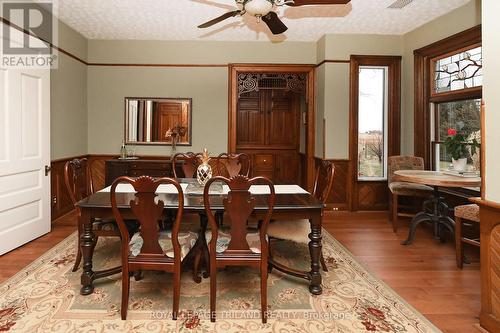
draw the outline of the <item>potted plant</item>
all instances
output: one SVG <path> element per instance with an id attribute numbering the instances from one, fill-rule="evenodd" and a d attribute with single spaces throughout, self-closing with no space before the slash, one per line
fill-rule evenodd
<path id="1" fill-rule="evenodd" d="M 453 128 L 449 128 L 447 132 L 448 135 L 444 143 L 448 153 L 451 155 L 452 159 L 453 169 L 456 171 L 465 171 L 467 164 L 467 160 L 476 153 L 476 151 L 479 146 L 478 141 L 474 138 L 468 142 L 465 134 L 460 132 Z M 471 146 L 469 150 L 467 146 Z"/>

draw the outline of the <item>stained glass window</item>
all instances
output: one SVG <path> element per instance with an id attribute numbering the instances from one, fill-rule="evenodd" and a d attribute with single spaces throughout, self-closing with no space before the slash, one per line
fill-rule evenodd
<path id="1" fill-rule="evenodd" d="M 440 93 L 476 87 L 482 86 L 482 49 L 480 46 L 439 59 L 435 61 L 435 70 L 434 87 L 435 93 Z"/>

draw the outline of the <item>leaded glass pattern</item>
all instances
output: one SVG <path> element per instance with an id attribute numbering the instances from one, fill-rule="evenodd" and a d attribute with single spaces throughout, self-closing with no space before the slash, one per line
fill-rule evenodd
<path id="1" fill-rule="evenodd" d="M 435 82 L 434 87 L 435 93 L 440 93 L 476 87 L 482 86 L 482 48 L 479 46 L 435 61 Z"/>

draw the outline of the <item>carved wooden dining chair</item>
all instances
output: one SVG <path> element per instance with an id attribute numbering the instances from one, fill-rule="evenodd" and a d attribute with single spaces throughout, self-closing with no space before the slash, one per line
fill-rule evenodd
<path id="1" fill-rule="evenodd" d="M 228 177 L 232 177 L 238 175 L 243 175 L 248 177 L 250 172 L 251 163 L 250 158 L 247 154 L 243 153 L 221 153 L 217 158 L 218 175 Z"/>
<path id="2" fill-rule="evenodd" d="M 309 244 L 310 222 L 308 219 L 300 219 L 296 220 L 274 220 L 270 222 L 267 233 L 270 238 L 270 249 L 269 249 L 271 265 L 279 269 L 280 267 L 288 268 L 276 262 L 272 257 L 272 250 L 271 248 L 273 239 L 283 240 L 287 240 L 303 244 Z M 317 166 L 313 191 L 312 194 L 325 205 L 333 188 L 335 167 L 332 161 L 323 161 Z M 320 257 L 321 264 L 324 271 L 328 271 L 328 269 L 322 251 Z"/>
<path id="3" fill-rule="evenodd" d="M 178 153 L 173 156 L 172 161 L 172 167 L 174 178 L 196 178 L 196 173 L 197 169 L 200 164 L 200 157 L 203 155 L 200 153 L 186 152 L 188 153 Z M 176 165 L 182 161 L 182 170 L 184 175 L 179 175 L 176 169 Z"/>
<path id="4" fill-rule="evenodd" d="M 268 240 L 266 234 L 268 225 L 273 211 L 275 200 L 275 192 L 273 183 L 265 177 L 257 177 L 250 179 L 242 175 L 238 175 L 229 179 L 221 176 L 214 177 L 208 181 L 204 189 L 204 200 L 205 210 L 208 217 L 210 229 L 207 233 L 207 241 L 209 242 L 210 264 L 210 316 L 213 323 L 216 318 L 216 305 L 217 267 L 234 266 L 251 266 L 260 268 L 261 288 L 261 308 L 262 322 L 267 323 L 267 287 L 268 265 Z M 209 195 L 210 185 L 217 180 L 226 183 L 229 187 L 228 197 L 223 200 L 224 209 L 231 221 L 231 227 L 225 231 L 219 230 L 211 205 Z M 267 211 L 258 229 L 248 230 L 247 221 L 254 210 L 257 199 L 250 194 L 250 186 L 257 183 L 269 186 L 270 192 L 266 199 Z"/>
<path id="5" fill-rule="evenodd" d="M 423 158 L 414 156 L 390 156 L 388 159 L 388 186 L 392 195 L 390 201 L 390 220 L 392 223 L 394 233 L 397 232 L 398 226 L 398 217 L 413 217 L 415 214 L 404 212 L 400 212 L 398 208 L 409 208 L 400 206 L 399 202 L 399 198 L 403 196 L 415 198 L 427 198 L 431 196 L 433 192 L 432 188 L 427 185 L 404 182 L 395 181 L 395 172 L 399 170 L 424 170 L 424 162 Z"/>
<path id="6" fill-rule="evenodd" d="M 94 193 L 92 174 L 89 161 L 86 157 L 81 159 L 74 159 L 67 162 L 64 167 L 64 180 L 71 201 L 77 213 L 78 223 L 78 240 L 77 245 L 78 247 L 75 262 L 72 271 L 75 272 L 79 267 L 82 257 L 80 246 L 80 239 L 83 232 L 83 227 L 80 221 L 81 213 L 80 209 L 77 203 L 81 200 Z M 104 220 L 98 219 L 94 219 L 92 223 L 95 239 L 92 250 L 93 251 L 100 236 L 105 236 L 120 237 L 120 233 L 114 219 L 108 219 Z"/>
<path id="7" fill-rule="evenodd" d="M 197 240 L 197 234 L 190 232 L 180 232 L 181 221 L 183 213 L 184 199 L 181 185 L 173 178 L 161 178 L 157 179 L 147 176 L 142 176 L 136 179 L 125 177 L 120 177 L 113 182 L 111 189 L 111 205 L 122 239 L 121 247 L 122 269 L 122 287 L 121 318 L 126 320 L 130 287 L 130 273 L 145 270 L 151 270 L 169 272 L 173 273 L 173 307 L 172 318 L 176 321 L 179 309 L 181 264 Z M 178 204 L 175 220 L 171 231 L 161 231 L 157 223 L 162 217 L 164 210 L 164 202 L 156 199 L 156 190 L 160 184 L 168 184 L 176 188 Z M 130 200 L 130 210 L 140 225 L 139 231 L 130 238 L 128 230 L 118 206 L 116 196 L 116 186 L 121 183 L 130 183 L 136 191 L 134 200 Z"/>

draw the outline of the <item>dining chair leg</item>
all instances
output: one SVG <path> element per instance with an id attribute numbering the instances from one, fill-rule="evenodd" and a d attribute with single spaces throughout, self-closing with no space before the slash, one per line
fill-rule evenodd
<path id="1" fill-rule="evenodd" d="M 212 262 L 212 258 L 211 257 L 210 270 L 210 318 L 211 322 L 215 322 L 216 320 L 216 282 L 217 284 L 216 277 L 217 273 L 216 271 L 216 267 L 215 263 Z"/>
<path id="2" fill-rule="evenodd" d="M 396 234 L 398 227 L 398 195 L 396 194 L 392 194 L 392 220 L 393 232 L 395 232 Z"/>
<path id="3" fill-rule="evenodd" d="M 128 268 L 125 264 L 122 271 L 122 292 L 121 313 L 121 320 L 125 320 L 127 316 L 128 304 L 130 288 L 130 277 L 129 273 Z"/>
<path id="4" fill-rule="evenodd" d="M 194 256 L 193 269 L 193 281 L 196 283 L 201 283 L 202 278 L 201 280 L 200 274 L 199 276 L 201 258 L 203 254 L 201 249 L 198 248 Z"/>
<path id="5" fill-rule="evenodd" d="M 268 273 L 271 273 L 273 269 L 273 265 L 271 263 L 273 259 L 272 256 L 272 244 L 274 239 L 273 237 L 269 237 L 268 246 L 268 265 L 267 269 Z"/>
<path id="6" fill-rule="evenodd" d="M 268 275 L 267 266 L 267 260 L 266 260 L 262 262 L 261 267 L 261 312 L 262 322 L 263 324 L 267 323 L 267 314 L 268 316 L 267 309 L 267 279 Z"/>
<path id="7" fill-rule="evenodd" d="M 93 244 L 94 249 L 96 245 L 97 245 L 99 237 L 98 235 L 95 235 L 95 238 Z"/>
<path id="8" fill-rule="evenodd" d="M 173 320 L 177 320 L 178 312 L 179 312 L 180 292 L 180 267 L 177 267 L 174 273 L 173 294 L 173 307 L 172 318 Z"/>
<path id="9" fill-rule="evenodd" d="M 81 262 L 82 256 L 82 254 L 80 246 L 80 242 L 78 239 L 77 245 L 78 247 L 76 256 L 73 268 L 72 267 L 72 272 L 76 272 L 78 269 Z M 80 237 L 79 235 L 78 237 Z"/>
<path id="10" fill-rule="evenodd" d="M 138 270 L 134 272 L 133 273 L 134 279 L 135 281 L 139 281 L 143 279 L 143 272 L 142 270 Z"/>
<path id="11" fill-rule="evenodd" d="M 81 246 L 81 242 L 82 228 L 80 225 L 79 220 L 78 223 L 78 232 L 77 247 L 77 251 L 75 260 L 74 265 L 72 269 L 72 272 L 76 272 L 81 262 L 82 257 Z"/>
<path id="12" fill-rule="evenodd" d="M 323 271 L 328 272 L 328 267 L 327 267 L 325 259 L 324 260 L 323 250 L 321 250 L 320 255 L 320 260 L 322 268 Z"/>
<path id="13" fill-rule="evenodd" d="M 462 219 L 459 217 L 455 217 L 455 239 L 456 255 L 456 259 L 457 267 L 461 269 L 463 268 L 463 263 L 464 259 L 463 254 L 462 233 Z"/>

